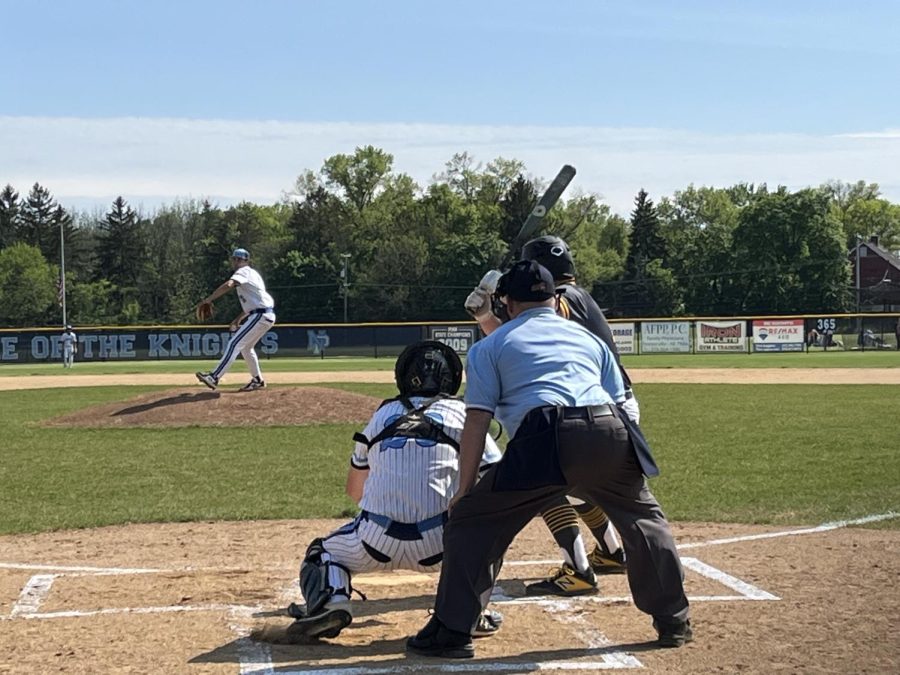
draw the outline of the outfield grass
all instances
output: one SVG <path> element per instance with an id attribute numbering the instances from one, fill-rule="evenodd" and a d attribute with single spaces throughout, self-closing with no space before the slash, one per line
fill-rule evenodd
<path id="1" fill-rule="evenodd" d="M 828 352 L 765 354 L 668 354 L 624 356 L 623 362 L 628 369 L 653 368 L 822 368 L 826 367 L 849 368 L 900 368 L 900 351 Z M 77 363 L 72 370 L 65 369 L 58 363 L 0 364 L 0 376 L 122 374 L 155 373 L 193 373 L 199 370 L 209 370 L 215 363 L 211 360 L 159 360 L 155 361 L 122 361 Z M 393 371 L 395 357 L 374 358 L 344 357 L 313 358 L 278 357 L 262 360 L 263 371 L 286 372 Z M 233 368 L 240 370 L 246 367 L 238 361 Z"/>
<path id="2" fill-rule="evenodd" d="M 0 432 L 5 440 L 0 456 L 0 533 L 29 532 L 130 522 L 335 517 L 351 514 L 353 505 L 342 493 L 355 424 L 301 427 L 145 429 L 47 429 L 38 421 L 86 406 L 126 399 L 154 389 L 147 387 L 98 387 L 0 393 Z M 896 450 L 898 393 L 893 386 L 817 386 L 661 385 L 640 386 L 644 428 L 655 448 L 663 473 L 651 485 L 672 520 L 805 524 L 900 510 L 900 454 Z M 338 387 L 383 398 L 393 394 L 392 386 L 346 384 Z M 883 526 L 900 528 L 899 518 Z"/>

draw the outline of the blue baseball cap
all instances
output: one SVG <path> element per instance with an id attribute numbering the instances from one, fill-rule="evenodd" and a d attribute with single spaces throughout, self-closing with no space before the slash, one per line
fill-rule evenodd
<path id="1" fill-rule="evenodd" d="M 232 258 L 244 260 L 249 260 L 250 256 L 249 252 L 243 248 L 236 248 L 232 253 Z"/>

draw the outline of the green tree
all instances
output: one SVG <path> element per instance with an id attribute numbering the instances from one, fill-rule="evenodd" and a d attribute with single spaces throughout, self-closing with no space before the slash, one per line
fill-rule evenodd
<path id="1" fill-rule="evenodd" d="M 49 264 L 36 246 L 20 242 L 0 250 L 0 325 L 15 326 L 42 325 L 50 319 L 52 310 L 56 305 L 58 270 Z"/>
<path id="2" fill-rule="evenodd" d="M 820 191 L 807 190 L 791 193 L 781 186 L 776 193 L 758 195 L 748 206 L 741 210 L 734 233 L 735 265 L 741 273 L 735 278 L 737 311 L 744 313 L 767 313 L 832 312 L 845 310 L 848 297 L 849 269 L 842 227 L 831 208 L 827 196 Z"/>
<path id="3" fill-rule="evenodd" d="M 657 210 L 652 201 L 645 190 L 641 189 L 635 200 L 635 208 L 632 213 L 629 251 L 626 261 L 626 273 L 628 278 L 635 279 L 641 277 L 650 261 L 664 258 L 666 254 L 665 242 L 661 233 L 661 227 Z"/>
<path id="4" fill-rule="evenodd" d="M 111 208 L 99 225 L 98 257 L 100 278 L 107 280 L 112 284 L 116 292 L 117 303 L 122 313 L 128 304 L 134 306 L 139 293 L 140 262 L 144 257 L 145 250 L 139 217 L 120 195 L 113 202 Z M 133 307 L 128 313 L 130 318 L 135 320 Z"/>
<path id="5" fill-rule="evenodd" d="M 732 271 L 734 267 L 732 240 L 741 205 L 748 203 L 750 192 L 744 183 L 731 188 L 721 189 L 706 187 L 695 188 L 692 184 L 682 191 L 677 191 L 671 200 L 662 199 L 658 209 L 662 226 L 661 230 L 668 251 L 667 264 L 682 288 L 686 312 L 697 315 L 726 314 L 733 311 Z"/>
<path id="6" fill-rule="evenodd" d="M 646 192 L 642 188 L 635 199 L 635 209 L 632 213 L 628 255 L 626 259 L 624 282 L 613 306 L 630 316 L 665 316 L 678 314 L 683 311 L 680 289 L 671 270 L 666 267 L 666 242 L 662 235 L 660 219 L 656 208 Z"/>
<path id="7" fill-rule="evenodd" d="M 19 195 L 10 184 L 7 184 L 0 194 L 0 249 L 4 248 L 13 244 L 16 240 L 16 232 L 20 207 Z"/>
<path id="8" fill-rule="evenodd" d="M 392 170 L 393 156 L 371 145 L 356 149 L 353 155 L 337 154 L 325 160 L 322 171 L 325 183 L 329 187 L 339 189 L 350 203 L 360 212 L 373 201 L 378 190 Z"/>
<path id="9" fill-rule="evenodd" d="M 201 282 L 197 255 L 195 247 L 201 235 L 200 218 L 201 205 L 195 201 L 184 201 L 163 207 L 146 223 L 143 236 L 147 248 L 143 263 L 140 267 L 139 287 L 141 292 L 140 304 L 146 317 L 152 321 L 182 323 L 193 319 L 193 308 L 197 301 L 211 290 Z"/>
<path id="10" fill-rule="evenodd" d="M 827 182 L 820 187 L 820 191 L 828 198 L 830 209 L 833 215 L 841 223 L 848 249 L 856 246 L 856 235 L 865 237 L 867 233 L 856 229 L 860 223 L 851 217 L 851 212 L 858 203 L 878 199 L 880 195 L 880 189 L 878 184 L 865 182 L 860 180 L 854 183 L 846 183 L 842 181 L 833 180 Z"/>

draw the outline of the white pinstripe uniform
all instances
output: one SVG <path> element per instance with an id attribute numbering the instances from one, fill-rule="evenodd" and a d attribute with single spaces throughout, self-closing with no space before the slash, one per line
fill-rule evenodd
<path id="1" fill-rule="evenodd" d="M 458 451 L 448 443 L 428 440 L 396 437 L 385 439 L 369 448 L 363 443 L 357 442 L 351 460 L 352 467 L 369 470 L 360 504 L 362 512 L 357 518 L 330 534 L 323 542 L 323 562 L 335 562 L 354 573 L 369 571 L 403 569 L 422 571 L 437 571 L 443 551 L 443 526 L 441 522 L 421 533 L 418 539 L 397 539 L 387 534 L 386 519 L 407 525 L 442 517 L 458 487 Z M 442 426 L 444 433 L 459 443 L 465 418 L 464 402 L 456 399 L 445 399 L 434 402 L 424 414 Z M 401 402 L 393 401 L 379 408 L 362 434 L 371 440 L 407 410 Z M 350 595 L 350 576 L 337 565 L 328 565 L 329 585 L 339 594 Z M 493 439 L 488 436 L 482 461 L 482 468 L 500 461 L 501 453 Z M 410 401 L 416 408 L 428 399 L 413 396 Z"/>
<path id="2" fill-rule="evenodd" d="M 238 284 L 236 291 L 243 311 L 249 315 L 244 322 L 233 334 L 218 364 L 212 372 L 213 377 L 218 381 L 226 374 L 239 353 L 243 356 L 252 377 L 262 379 L 258 358 L 254 346 L 275 324 L 274 301 L 272 297 L 266 290 L 265 284 L 260 274 L 248 265 L 236 269 L 230 278 Z"/>

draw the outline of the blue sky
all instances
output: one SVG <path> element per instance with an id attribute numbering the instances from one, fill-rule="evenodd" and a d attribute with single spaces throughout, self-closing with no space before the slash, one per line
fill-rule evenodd
<path id="1" fill-rule="evenodd" d="M 483 162 L 498 156 L 522 158 L 533 175 L 549 177 L 566 161 L 580 170 L 576 188 L 601 194 L 617 211 L 626 212 L 633 194 L 642 186 L 658 197 L 691 183 L 727 185 L 737 180 L 804 186 L 831 179 L 879 181 L 886 195 L 900 202 L 900 2 L 648 2 L 465 0 L 448 3 L 403 1 L 98 1 L 0 0 L 4 93 L 0 97 L 0 181 L 23 191 L 39 180 L 64 203 L 83 205 L 120 195 L 145 204 L 190 196 L 211 196 L 222 201 L 274 201 L 304 168 L 317 169 L 326 157 L 371 142 L 396 155 L 395 168 L 426 184 L 454 152 L 467 151 Z"/>

